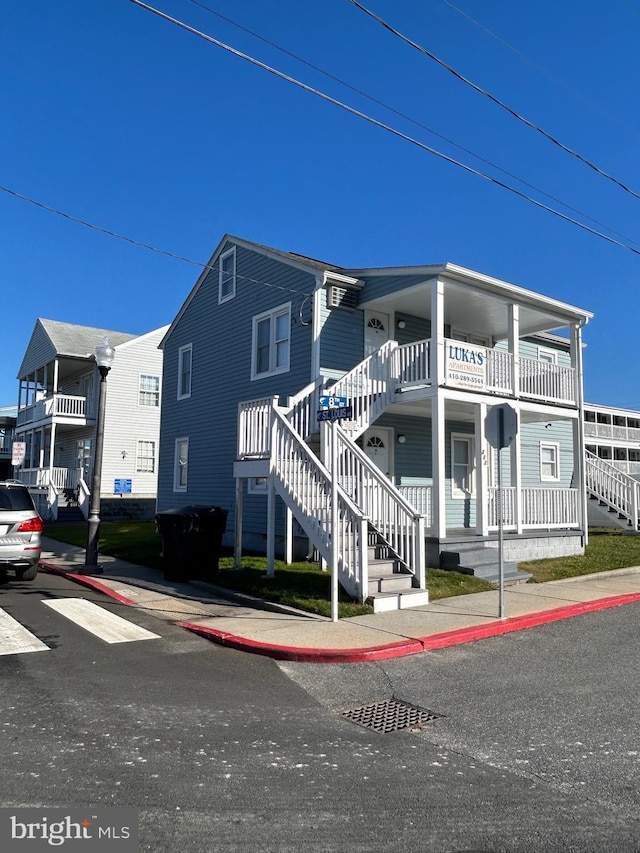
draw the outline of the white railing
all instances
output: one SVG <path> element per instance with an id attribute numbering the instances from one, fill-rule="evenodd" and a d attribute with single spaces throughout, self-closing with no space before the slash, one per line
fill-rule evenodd
<path id="1" fill-rule="evenodd" d="M 575 404 L 576 400 L 576 370 L 571 367 L 553 364 L 534 359 L 521 356 L 519 360 L 520 366 L 519 391 L 523 396 Z"/>
<path id="2" fill-rule="evenodd" d="M 90 410 L 91 406 L 87 403 L 87 398 L 78 396 L 62 394 L 54 394 L 53 396 L 39 400 L 32 404 L 19 409 L 17 415 L 17 424 L 22 425 L 57 416 L 62 417 L 76 418 L 81 421 L 93 416 Z"/>
<path id="3" fill-rule="evenodd" d="M 271 433 L 272 413 L 277 403 L 278 397 L 269 397 L 240 403 L 238 411 L 238 437 L 237 453 L 239 459 L 250 458 L 268 458 L 271 451 Z"/>
<path id="4" fill-rule="evenodd" d="M 354 438 L 363 433 L 388 407 L 395 398 L 396 380 L 393 368 L 398 365 L 393 356 L 394 351 L 398 349 L 398 342 L 389 340 L 373 353 L 325 391 L 327 395 L 346 397 L 352 408 L 352 419 L 343 422 L 344 429 Z"/>
<path id="5" fill-rule="evenodd" d="M 520 491 L 520 503 L 522 529 L 545 528 L 580 528 L 579 497 L 579 489 L 564 488 L 523 487 Z M 516 506 L 516 487 L 503 487 L 502 492 L 502 507 L 500 507 L 497 487 L 491 487 L 489 491 L 488 522 L 490 530 L 498 529 L 501 509 L 504 529 L 517 529 Z"/>
<path id="6" fill-rule="evenodd" d="M 416 578 L 421 589 L 425 589 L 425 524 L 423 515 L 403 497 L 391 482 L 339 426 L 335 430 L 327 428 L 327 444 L 331 444 L 332 436 L 337 436 L 337 457 L 339 469 L 339 482 L 371 524 L 406 567 Z"/>
<path id="7" fill-rule="evenodd" d="M 635 442 L 640 442 L 640 429 L 621 425 L 615 425 L 590 421 L 585 421 L 584 426 L 585 437 L 613 438 L 624 441 Z"/>
<path id="8" fill-rule="evenodd" d="M 629 520 L 635 530 L 639 530 L 640 483 L 632 477 L 619 470 L 607 461 L 599 458 L 589 451 L 586 451 L 585 473 L 587 490 L 599 500 Z"/>
<path id="9" fill-rule="evenodd" d="M 487 387 L 490 391 L 501 394 L 513 394 L 513 381 L 512 377 L 513 363 L 513 356 L 509 351 L 489 349 L 487 351 Z"/>
<path id="10" fill-rule="evenodd" d="M 332 536 L 338 536 L 338 567 L 332 566 L 332 572 L 337 569 L 340 582 L 348 594 L 362 602 L 368 596 L 368 581 L 367 522 L 365 517 L 338 484 L 336 514 L 337 528 L 333 530 L 332 495 L 332 481 L 330 473 L 310 450 L 282 413 L 274 406 L 272 410 L 272 442 L 271 465 L 277 492 L 294 513 L 297 520 L 322 558 L 331 565 L 332 559 Z"/>
<path id="11" fill-rule="evenodd" d="M 424 340 L 400 346 L 393 350 L 393 374 L 396 387 L 405 388 L 411 386 L 419 386 L 430 384 L 430 340 Z"/>
<path id="12" fill-rule="evenodd" d="M 35 468 L 19 469 L 17 473 L 17 478 L 26 485 L 30 487 L 36 487 L 41 488 L 53 486 L 59 491 L 70 488 L 75 488 L 78 482 L 79 472 L 77 469 L 72 469 L 56 467 L 50 470 L 49 468 Z"/>
<path id="13" fill-rule="evenodd" d="M 430 529 L 432 522 L 432 488 L 430 485 L 426 486 L 411 486 L 401 485 L 397 487 L 399 492 L 408 503 L 419 513 L 425 518 L 425 528 Z"/>

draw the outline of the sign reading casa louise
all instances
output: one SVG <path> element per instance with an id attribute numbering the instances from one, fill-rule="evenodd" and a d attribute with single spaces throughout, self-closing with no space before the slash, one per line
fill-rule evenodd
<path id="1" fill-rule="evenodd" d="M 485 390 L 487 382 L 487 351 L 485 347 L 455 341 L 447 340 L 445 345 L 446 349 L 445 380 L 447 385 L 472 390 Z"/>

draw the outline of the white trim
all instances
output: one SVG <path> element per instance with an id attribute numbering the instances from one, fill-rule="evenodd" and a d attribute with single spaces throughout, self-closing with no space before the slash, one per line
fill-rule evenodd
<path id="1" fill-rule="evenodd" d="M 193 344 L 191 343 L 178 348 L 178 366 L 177 389 L 177 400 L 187 399 L 191 397 L 193 368 Z M 189 350 L 190 358 L 188 392 L 182 393 L 182 372 L 184 354 Z"/>
<path id="2" fill-rule="evenodd" d="M 135 448 L 135 473 L 148 474 L 157 475 L 158 467 L 158 457 L 157 453 L 158 449 L 158 443 L 156 439 L 141 439 L 137 438 Z M 140 456 L 140 443 L 152 445 L 152 456 Z M 151 459 L 153 466 L 151 470 L 139 468 L 139 461 L 142 459 L 147 460 Z"/>
<path id="3" fill-rule="evenodd" d="M 186 492 L 188 485 L 188 469 L 189 447 L 189 437 L 180 437 L 175 439 L 174 448 L 173 492 Z M 186 443 L 186 457 L 183 464 L 181 461 L 179 446 Z M 180 469 L 181 464 L 184 466 L 184 483 L 181 483 L 182 477 L 182 473 Z"/>
<path id="4" fill-rule="evenodd" d="M 557 359 L 558 351 L 545 347 L 537 346 L 537 359 L 542 362 L 557 365 L 558 363 Z"/>
<path id="5" fill-rule="evenodd" d="M 252 317 L 251 360 L 251 381 L 257 380 L 284 373 L 289 372 L 291 355 L 291 301 Z M 257 326 L 265 320 L 269 320 L 269 369 L 257 374 Z M 286 342 L 284 338 L 278 342 L 275 337 L 276 326 L 275 319 L 286 315 L 288 335 L 286 339 L 287 345 L 287 353 L 286 364 L 274 367 L 274 358 L 277 351 L 277 344 Z"/>
<path id="6" fill-rule="evenodd" d="M 222 304 L 234 298 L 236 294 L 236 246 L 231 246 L 233 247 L 219 255 L 218 262 L 218 304 Z M 231 275 L 231 288 L 228 293 L 223 294 L 223 277 Z M 225 259 L 233 257 L 232 269 L 231 273 L 224 271 L 223 266 Z"/>
<path id="7" fill-rule="evenodd" d="M 540 474 L 540 478 L 541 482 L 560 482 L 560 446 L 559 442 L 541 441 L 539 448 Z M 556 475 L 546 476 L 543 471 L 543 464 L 551 464 L 555 466 Z M 553 459 L 550 463 L 543 460 L 543 450 L 553 450 Z"/>
<path id="8" fill-rule="evenodd" d="M 160 409 L 161 380 L 162 376 L 158 373 L 146 372 L 140 372 L 138 375 L 138 407 L 145 409 Z M 147 389 L 143 389 L 141 386 L 142 377 L 144 377 L 157 380 L 157 390 L 155 391 Z M 156 403 L 152 405 L 146 404 L 141 402 L 141 394 L 156 394 Z"/>
<path id="9" fill-rule="evenodd" d="M 268 493 L 268 478 L 266 477 L 251 477 L 247 478 L 247 493 L 253 495 L 257 495 L 266 497 Z"/>

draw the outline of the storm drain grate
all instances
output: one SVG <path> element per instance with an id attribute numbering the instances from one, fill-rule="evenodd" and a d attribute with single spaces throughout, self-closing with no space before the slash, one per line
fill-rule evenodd
<path id="1" fill-rule="evenodd" d="M 428 710 L 392 698 L 363 705 L 340 712 L 343 718 L 360 725 L 381 733 L 387 733 L 404 729 L 419 729 L 442 716 Z"/>

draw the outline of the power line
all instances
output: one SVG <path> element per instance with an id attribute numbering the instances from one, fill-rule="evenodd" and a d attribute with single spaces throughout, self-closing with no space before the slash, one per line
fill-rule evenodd
<path id="1" fill-rule="evenodd" d="M 640 137 L 640 131 L 616 116 L 609 113 L 598 104 L 588 98 L 565 81 L 557 77 L 546 68 L 499 36 L 449 0 L 441 0 L 442 3 L 463 17 L 491 38 L 516 55 L 550 80 L 555 84 L 564 88 L 572 95 L 608 119 L 625 128 Z"/>
<path id="2" fill-rule="evenodd" d="M 424 124 L 320 67 L 316 65 L 223 14 L 211 8 L 198 0 L 190 0 L 191 3 L 299 62 L 370 101 L 418 127 L 459 150 L 490 166 L 503 174 L 578 215 L 630 243 L 640 246 L 637 241 L 619 232 L 573 206 L 522 178 L 512 173 L 466 147 L 457 143 Z"/>
<path id="3" fill-rule="evenodd" d="M 181 21 L 170 16 L 139 0 L 129 0 L 134 4 L 226 51 L 328 102 L 363 120 L 388 132 L 445 161 L 462 169 L 468 173 L 484 179 L 506 190 L 536 206 L 606 241 L 640 256 L 640 251 L 605 234 L 527 195 L 514 187 L 471 167 L 360 111 L 238 50 L 211 36 L 196 29 Z"/>
<path id="4" fill-rule="evenodd" d="M 539 133 L 555 145 L 599 174 L 639 200 L 640 195 L 613 176 L 601 169 L 585 157 L 561 142 L 555 137 L 522 115 L 492 94 L 471 81 L 431 52 L 397 30 L 386 21 L 363 5 L 357 0 L 346 0 L 374 20 L 387 30 L 417 51 L 431 59 L 459 80 L 503 109 L 519 121 Z"/>
<path id="5" fill-rule="evenodd" d="M 45 211 L 59 216 L 95 231 L 126 242 L 137 247 L 146 249 L 153 252 L 209 271 L 220 272 L 220 267 L 206 263 L 199 262 L 187 257 L 165 250 L 94 224 L 36 200 L 0 184 L 0 191 L 33 205 Z M 306 297 L 311 296 L 310 292 L 285 287 L 236 273 L 236 278 L 278 290 Z"/>

